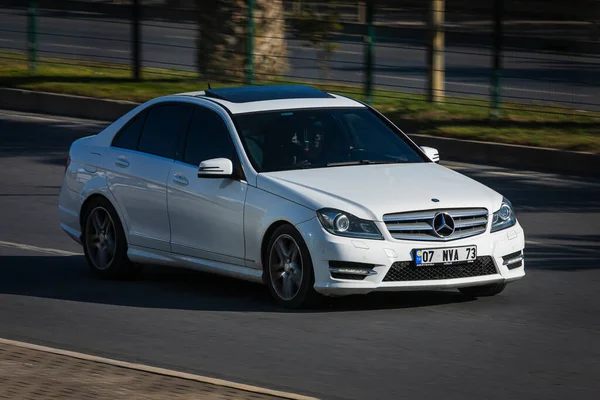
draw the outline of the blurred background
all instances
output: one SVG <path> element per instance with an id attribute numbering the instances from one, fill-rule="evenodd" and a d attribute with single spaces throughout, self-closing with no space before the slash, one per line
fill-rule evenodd
<path id="1" fill-rule="evenodd" d="M 0 0 L 0 107 L 0 268 L 0 398 L 133 399 L 137 392 L 170 399 L 210 396 L 241 399 L 242 395 L 148 373 L 143 374 L 60 356 L 30 352 L 2 342 L 3 338 L 331 399 L 557 399 L 597 399 L 600 320 L 600 180 L 600 0 L 334 0 Z M 63 181 L 69 146 L 77 139 L 100 132 L 113 119 L 95 116 L 98 109 L 117 115 L 132 103 L 88 101 L 30 90 L 139 102 L 161 95 L 205 89 L 210 81 L 212 87 L 252 84 L 305 83 L 371 102 L 421 145 L 437 140 L 443 165 L 479 181 L 511 199 L 526 233 L 527 277 L 495 298 L 471 300 L 455 292 L 394 293 L 334 300 L 314 312 L 286 313 L 274 306 L 264 287 L 223 277 L 169 268 L 150 268 L 139 281 L 121 282 L 90 279 L 80 247 L 61 231 L 58 221 L 58 196 Z M 553 149 L 505 146 L 481 142 L 520 144 Z M 86 116 L 68 114 L 79 105 Z M 593 154 L 556 151 L 551 149 L 586 151 Z M 540 173 L 549 169 L 561 174 Z"/>
<path id="2" fill-rule="evenodd" d="M 216 86 L 305 82 L 356 97 L 378 105 L 409 132 L 534 145 L 554 143 L 553 147 L 597 152 L 598 116 L 600 109 L 600 1 L 594 0 L 337 0 L 318 2 L 303 0 L 0 0 L 0 60 L 2 67 L 0 86 L 13 87 L 140 101 L 159 95 Z"/>

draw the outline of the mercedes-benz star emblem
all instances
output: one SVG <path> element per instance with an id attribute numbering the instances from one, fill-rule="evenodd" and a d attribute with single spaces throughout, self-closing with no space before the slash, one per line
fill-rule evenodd
<path id="1" fill-rule="evenodd" d="M 448 213 L 444 212 L 440 212 L 435 215 L 433 219 L 433 228 L 435 233 L 440 237 L 447 237 L 453 234 L 455 230 L 455 224 L 453 219 Z"/>

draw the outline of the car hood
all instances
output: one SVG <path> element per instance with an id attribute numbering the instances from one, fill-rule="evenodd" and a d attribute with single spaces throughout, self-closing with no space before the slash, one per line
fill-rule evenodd
<path id="1" fill-rule="evenodd" d="M 258 175 L 257 184 L 259 188 L 314 210 L 326 207 L 336 208 L 353 214 L 360 218 L 381 221 L 384 214 L 407 211 L 445 208 L 484 207 L 492 212 L 501 206 L 502 196 L 486 186 L 461 174 L 435 163 L 413 163 L 407 164 L 359 165 L 262 173 Z"/>

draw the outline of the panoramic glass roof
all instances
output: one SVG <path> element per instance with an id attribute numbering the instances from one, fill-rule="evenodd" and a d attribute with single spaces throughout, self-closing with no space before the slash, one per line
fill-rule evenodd
<path id="1" fill-rule="evenodd" d="M 234 103 L 243 103 L 259 101 L 286 99 L 302 99 L 332 98 L 332 96 L 325 92 L 309 86 L 297 85 L 275 85 L 273 86 L 252 86 L 229 88 L 209 89 L 204 91 L 206 96 L 216 98 Z"/>

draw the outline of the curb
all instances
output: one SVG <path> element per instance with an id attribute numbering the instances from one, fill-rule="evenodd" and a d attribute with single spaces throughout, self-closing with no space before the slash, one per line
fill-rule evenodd
<path id="1" fill-rule="evenodd" d="M 0 109 L 65 116 L 86 119 L 91 119 L 105 121 L 112 121 L 123 115 L 138 105 L 134 102 L 94 98 L 54 93 L 41 92 L 26 90 L 0 88 Z"/>
<path id="2" fill-rule="evenodd" d="M 86 354 L 27 343 L 23 342 L 0 338 L 0 343 L 43 352 L 95 362 L 128 369 L 156 374 L 199 382 L 258 394 L 271 396 L 293 400 L 316 400 L 316 398 L 285 392 L 273 390 L 249 385 L 241 384 L 219 379 L 211 378 L 193 374 L 181 372 L 155 367 L 110 359 Z"/>
<path id="3" fill-rule="evenodd" d="M 440 151 L 441 159 L 445 160 L 496 166 L 544 172 L 600 178 L 600 155 L 591 153 L 567 151 L 554 149 L 438 137 L 429 135 L 409 134 L 412 139 L 420 145 L 435 147 Z M 56 115 L 105 121 L 113 121 L 137 106 L 135 102 L 112 100 L 24 90 L 0 88 L 0 109 Z"/>
<path id="4" fill-rule="evenodd" d="M 438 137 L 427 135 L 414 134 L 409 136 L 420 145 L 434 147 L 440 151 L 440 159 L 444 160 L 486 165 L 553 173 L 586 177 L 600 178 L 600 155 L 592 153 L 567 151 L 548 148 L 540 148 L 527 146 L 466 140 Z"/>

